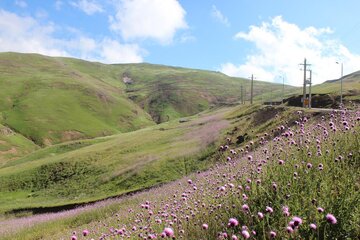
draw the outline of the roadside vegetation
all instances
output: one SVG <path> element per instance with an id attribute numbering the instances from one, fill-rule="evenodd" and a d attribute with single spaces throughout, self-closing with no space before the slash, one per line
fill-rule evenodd
<path id="1" fill-rule="evenodd" d="M 84 211 L 79 210 L 70 216 L 55 220 L 37 224 L 13 235 L 9 235 L 9 239 L 32 239 L 36 238 L 53 239 L 88 239 L 106 238 L 131 239 L 163 237 L 167 238 L 200 239 L 270 239 L 274 238 L 335 239 L 355 239 L 360 233 L 359 219 L 360 215 L 359 202 L 359 171 L 359 124 L 360 120 L 359 111 L 337 111 L 330 113 L 297 112 L 292 108 L 293 120 L 285 120 L 290 110 L 279 111 L 272 120 L 266 121 L 254 128 L 255 137 L 239 146 L 234 142 L 233 129 L 228 131 L 228 138 L 223 142 L 222 147 L 216 147 L 217 163 L 209 170 L 192 174 L 181 180 L 141 193 L 108 202 L 105 206 L 95 205 Z M 227 115 L 230 121 L 235 122 L 245 113 L 234 112 Z M 265 125 L 272 126 L 265 132 L 256 132 Z M 244 111 L 252 112 L 254 109 L 249 108 Z"/>

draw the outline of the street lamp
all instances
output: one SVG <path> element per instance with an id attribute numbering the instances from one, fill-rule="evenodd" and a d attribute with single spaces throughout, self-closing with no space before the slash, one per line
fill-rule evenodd
<path id="1" fill-rule="evenodd" d="M 341 95 L 340 102 L 340 106 L 342 106 L 343 102 L 343 63 L 336 62 L 336 64 L 341 64 L 341 79 L 340 77 L 341 85 Z"/>

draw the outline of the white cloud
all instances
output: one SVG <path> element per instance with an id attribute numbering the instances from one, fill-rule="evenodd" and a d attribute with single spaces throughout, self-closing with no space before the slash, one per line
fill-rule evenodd
<path id="1" fill-rule="evenodd" d="M 171 43 L 177 30 L 188 28 L 185 19 L 186 12 L 185 11 L 177 0 L 120 0 L 116 5 L 117 12 L 115 16 L 110 18 L 110 28 L 114 31 L 121 34 L 121 35 L 125 40 L 144 39 L 152 39 L 158 41 L 163 44 L 167 44 Z"/>
<path id="2" fill-rule="evenodd" d="M 55 3 L 55 9 L 57 10 L 61 10 L 61 9 L 63 5 L 63 1 L 59 0 L 56 0 Z"/>
<path id="3" fill-rule="evenodd" d="M 0 51 L 34 52 L 49 55 L 64 56 L 68 54 L 66 52 L 56 47 L 55 47 L 59 41 L 51 37 L 54 31 L 54 26 L 51 24 L 45 25 L 41 25 L 34 19 L 30 17 L 21 17 L 13 13 L 8 12 L 0 9 Z"/>
<path id="4" fill-rule="evenodd" d="M 75 2 L 74 1 L 70 2 L 71 5 L 81 10 L 86 13 L 86 14 L 91 15 L 98 12 L 102 12 L 104 11 L 101 5 L 98 3 L 94 1 L 90 0 L 79 0 Z"/>
<path id="5" fill-rule="evenodd" d="M 227 17 L 224 16 L 222 12 L 218 9 L 217 8 L 214 4 L 212 7 L 211 15 L 214 19 L 228 27 L 230 26 L 230 23 Z"/>
<path id="6" fill-rule="evenodd" d="M 83 36 L 78 30 L 68 31 L 74 36 L 69 39 L 56 38 L 54 35 L 56 27 L 52 24 L 42 25 L 35 19 L 30 17 L 22 17 L 10 12 L 5 11 L 0 9 L 0 52 L 10 51 L 28 53 L 38 53 L 51 56 L 70 56 L 95 61 L 110 63 L 126 63 L 141 62 L 146 52 L 135 44 L 123 44 L 113 39 L 105 38 L 97 40 Z"/>
<path id="7" fill-rule="evenodd" d="M 27 6 L 27 2 L 22 0 L 17 0 L 15 1 L 15 5 L 16 5 L 22 8 L 26 8 Z"/>
<path id="8" fill-rule="evenodd" d="M 101 49 L 100 53 L 101 57 L 105 62 L 112 63 L 127 63 L 129 62 L 134 63 L 138 63 L 143 61 L 142 55 L 143 55 L 145 51 L 140 48 L 137 44 L 121 44 L 117 41 L 105 38 L 101 43 Z"/>
<path id="9" fill-rule="evenodd" d="M 225 63 L 221 65 L 221 71 L 232 76 L 248 77 L 252 74 L 256 75 L 258 79 L 269 81 L 280 80 L 275 78 L 280 75 L 286 75 L 286 83 L 294 85 L 301 86 L 303 75 L 299 65 L 303 60 L 305 56 L 312 65 L 313 75 L 313 83 L 317 84 L 326 80 L 338 78 L 340 75 L 340 67 L 336 65 L 336 61 L 340 61 L 344 63 L 345 74 L 350 72 L 359 70 L 360 62 L 360 55 L 353 54 L 344 46 L 339 42 L 329 38 L 333 32 L 328 28 L 321 28 L 309 27 L 302 29 L 297 25 L 284 21 L 280 15 L 274 18 L 269 22 L 264 22 L 259 26 L 250 26 L 249 32 L 240 32 L 235 35 L 235 39 L 244 40 L 251 42 L 255 45 L 256 52 L 248 55 L 244 64 Z"/>

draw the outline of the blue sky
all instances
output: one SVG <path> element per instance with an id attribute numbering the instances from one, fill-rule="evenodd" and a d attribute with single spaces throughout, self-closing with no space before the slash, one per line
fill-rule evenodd
<path id="1" fill-rule="evenodd" d="M 357 11 L 360 7 L 360 2 L 356 0 L 343 1 L 339 0 L 296 1 L 284 0 L 107 0 L 58 0 L 54 1 L 34 0 L 0 0 L 0 51 L 33 52 L 54 56 L 67 56 L 108 63 L 145 62 L 220 71 L 231 76 L 249 77 L 253 73 L 257 79 L 276 82 L 282 81 L 280 76 L 284 76 L 288 84 L 300 85 L 302 75 L 299 64 L 306 57 L 312 65 L 314 84 L 340 77 L 340 66 L 336 61 L 344 63 L 344 74 L 360 70 L 360 18 Z"/>

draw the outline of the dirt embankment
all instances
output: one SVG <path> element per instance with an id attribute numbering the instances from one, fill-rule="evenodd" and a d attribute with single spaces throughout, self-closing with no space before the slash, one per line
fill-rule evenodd
<path id="1" fill-rule="evenodd" d="M 337 108 L 340 100 L 338 96 L 332 96 L 328 94 L 315 94 L 317 95 L 312 95 L 312 104 L 311 102 L 312 107 L 317 108 Z M 289 98 L 285 99 L 284 103 L 285 102 L 288 106 L 291 106 L 302 107 L 302 103 L 301 98 L 302 100 L 302 95 L 297 95 L 299 96 L 293 96 Z"/>

